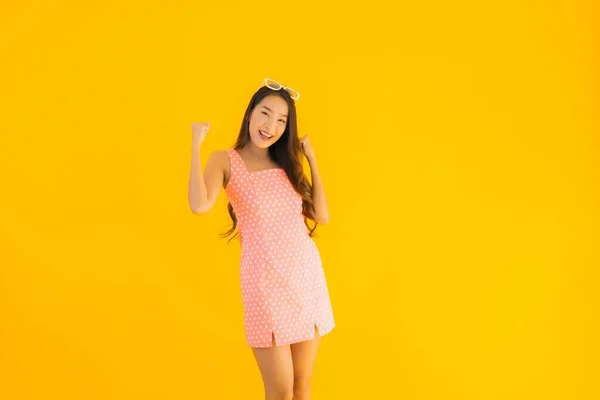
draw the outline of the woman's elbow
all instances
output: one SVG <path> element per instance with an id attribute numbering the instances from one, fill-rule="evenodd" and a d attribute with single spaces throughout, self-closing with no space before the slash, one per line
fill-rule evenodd
<path id="1" fill-rule="evenodd" d="M 324 225 L 328 223 L 329 221 L 329 216 L 317 216 L 319 217 L 315 217 L 315 222 L 321 225 Z"/>
<path id="2" fill-rule="evenodd" d="M 190 207 L 191 210 L 193 214 L 197 215 L 201 215 L 207 213 L 210 209 L 210 207 L 204 207 L 201 206 L 197 207 Z"/>

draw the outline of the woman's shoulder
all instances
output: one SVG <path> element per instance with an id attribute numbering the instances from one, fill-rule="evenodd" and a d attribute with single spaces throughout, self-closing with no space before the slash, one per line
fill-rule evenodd
<path id="1" fill-rule="evenodd" d="M 228 182 L 231 170 L 230 161 L 229 149 L 222 149 L 220 150 L 214 150 L 210 156 L 215 161 L 219 168 L 224 174 L 224 183 Z"/>
<path id="2" fill-rule="evenodd" d="M 213 155 L 218 158 L 219 158 L 223 159 L 228 158 L 228 154 L 229 150 L 227 149 L 222 149 L 220 150 L 214 150 L 212 154 Z"/>
<path id="3" fill-rule="evenodd" d="M 228 149 L 222 149 L 218 150 L 214 150 L 210 155 L 210 158 L 214 160 L 219 167 L 220 167 L 224 170 L 228 169 L 230 164 L 229 159 L 230 158 L 229 151 Z"/>

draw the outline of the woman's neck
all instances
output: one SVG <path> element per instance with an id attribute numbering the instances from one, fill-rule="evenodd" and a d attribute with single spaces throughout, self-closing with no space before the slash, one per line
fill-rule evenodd
<path id="1" fill-rule="evenodd" d="M 259 160 L 270 160 L 269 151 L 268 153 L 268 148 L 260 148 L 255 145 L 251 142 L 247 144 L 249 145 L 244 146 L 244 147 L 249 155 L 253 158 Z"/>

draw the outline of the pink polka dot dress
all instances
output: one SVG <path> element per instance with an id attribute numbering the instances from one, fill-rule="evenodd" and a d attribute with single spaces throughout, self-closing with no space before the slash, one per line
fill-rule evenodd
<path id="1" fill-rule="evenodd" d="M 241 246 L 240 282 L 243 307 L 246 342 L 250 347 L 272 347 L 272 333 L 277 346 L 315 339 L 315 325 L 321 337 L 330 332 L 335 326 L 325 275 L 318 249 L 308 233 L 302 213 L 302 197 L 295 191 L 283 168 L 277 168 L 249 171 L 239 153 L 233 148 L 226 150 L 229 156 L 231 173 L 225 191 L 237 217 L 237 225 Z"/>

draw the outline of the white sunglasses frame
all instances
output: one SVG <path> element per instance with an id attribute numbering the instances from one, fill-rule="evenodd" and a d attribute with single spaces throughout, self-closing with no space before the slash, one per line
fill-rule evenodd
<path id="1" fill-rule="evenodd" d="M 293 88 L 284 86 L 278 82 L 272 79 L 268 78 L 264 78 L 262 84 L 273 90 L 279 90 L 284 89 L 288 91 L 293 100 L 297 101 L 300 97 L 300 93 L 294 89 Z M 275 88 L 269 85 L 268 81 L 270 81 L 280 86 L 278 87 L 280 88 Z M 294 99 L 294 95 L 289 91 L 291 90 L 294 94 L 295 92 L 297 96 Z"/>

